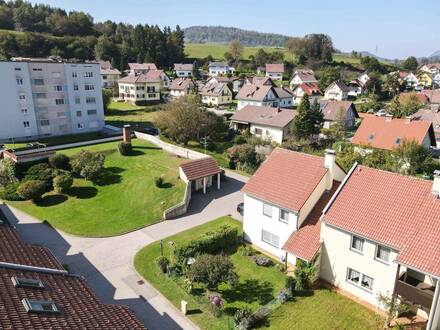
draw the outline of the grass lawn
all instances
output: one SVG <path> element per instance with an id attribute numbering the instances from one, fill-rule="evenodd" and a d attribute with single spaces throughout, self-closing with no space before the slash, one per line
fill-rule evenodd
<path id="1" fill-rule="evenodd" d="M 189 313 L 188 317 L 203 329 L 228 329 L 232 321 L 232 316 L 237 308 L 247 305 L 254 310 L 274 299 L 278 292 L 285 286 L 285 276 L 275 267 L 266 268 L 258 266 L 248 258 L 232 251 L 230 256 L 235 266 L 236 271 L 239 277 L 239 283 L 236 289 L 232 290 L 230 286 L 225 284 L 221 285 L 218 290 L 222 295 L 225 301 L 225 313 L 220 318 L 216 318 L 212 315 L 209 303 L 205 297 L 201 288 L 194 288 L 195 294 L 190 295 L 174 280 L 161 273 L 155 263 L 155 259 L 160 255 L 160 243 L 156 242 L 139 251 L 135 258 L 135 266 L 138 272 L 175 305 L 179 308 L 181 299 L 188 301 Z M 177 245 L 195 238 L 202 234 L 220 227 L 225 224 L 237 227 L 241 235 L 241 223 L 229 217 L 223 217 L 205 224 L 178 234 L 163 241 L 164 255 L 169 257 L 170 253 L 167 242 L 172 241 Z"/>
<path id="2" fill-rule="evenodd" d="M 101 152 L 106 155 L 105 168 L 102 179 L 98 183 L 94 184 L 83 179 L 75 179 L 73 187 L 65 194 L 57 194 L 53 192 L 46 194 L 41 202 L 35 204 L 29 201 L 21 202 L 10 202 L 10 204 L 42 220 L 47 220 L 51 225 L 71 234 L 90 237 L 116 235 L 139 228 L 162 220 L 162 211 L 182 200 L 184 192 L 184 184 L 178 180 L 178 165 L 181 161 L 176 157 L 172 157 L 163 151 L 144 141 L 133 140 L 134 151 L 132 156 L 121 156 L 117 149 L 117 142 L 113 142 L 59 151 L 70 156 L 75 154 L 83 149 L 95 152 Z M 165 182 L 169 184 L 167 188 L 159 188 L 155 186 L 154 178 L 164 174 Z"/>
<path id="3" fill-rule="evenodd" d="M 112 102 L 108 107 L 105 117 L 106 124 L 112 125 L 117 127 L 121 127 L 125 124 L 129 124 L 138 129 L 146 128 L 154 126 L 154 121 L 157 115 L 158 105 L 146 106 L 137 106 L 133 105 L 123 102 Z"/>
<path id="4" fill-rule="evenodd" d="M 314 295 L 307 297 L 296 297 L 296 301 L 286 303 L 274 311 L 269 317 L 269 323 L 268 327 L 271 329 L 363 329 L 382 329 L 385 321 L 379 315 L 357 303 L 339 294 L 326 289 L 319 289 L 314 291 Z"/>
<path id="5" fill-rule="evenodd" d="M 212 44 L 208 43 L 204 44 L 196 43 L 185 43 L 185 52 L 189 58 L 204 58 L 210 55 L 215 59 L 220 60 L 224 58 L 224 54 L 230 50 L 228 44 Z M 250 55 L 255 55 L 257 51 L 262 48 L 267 52 L 281 51 L 285 53 L 285 48 L 267 47 L 243 47 L 243 53 L 241 59 L 248 60 Z"/>

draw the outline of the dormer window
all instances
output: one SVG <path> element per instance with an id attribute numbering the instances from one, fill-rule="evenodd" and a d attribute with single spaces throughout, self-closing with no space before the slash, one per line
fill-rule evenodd
<path id="1" fill-rule="evenodd" d="M 23 298 L 22 302 L 25 308 L 28 313 L 54 314 L 58 314 L 59 310 L 54 302 L 50 300 L 38 300 Z"/>
<path id="2" fill-rule="evenodd" d="M 14 285 L 14 287 L 27 288 L 33 288 L 40 289 L 44 289 L 44 285 L 42 281 L 37 279 L 21 278 L 16 277 L 12 277 L 11 280 Z"/>

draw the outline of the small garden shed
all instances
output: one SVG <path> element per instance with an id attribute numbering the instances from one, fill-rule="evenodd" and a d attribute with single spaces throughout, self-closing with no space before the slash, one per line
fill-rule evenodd
<path id="1" fill-rule="evenodd" d="M 217 188 L 220 189 L 220 176 L 222 171 L 215 160 L 211 157 L 207 157 L 187 162 L 179 166 L 179 174 L 181 179 L 189 185 L 191 185 L 191 191 L 197 191 L 202 190 L 205 195 L 207 188 L 213 186 L 213 181 L 217 180 Z"/>

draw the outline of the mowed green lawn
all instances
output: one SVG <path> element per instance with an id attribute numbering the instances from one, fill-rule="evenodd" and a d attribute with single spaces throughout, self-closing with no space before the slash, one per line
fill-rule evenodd
<path id="1" fill-rule="evenodd" d="M 154 122 L 157 115 L 158 106 L 137 106 L 133 105 L 123 102 L 113 102 L 108 106 L 108 110 L 106 111 L 105 118 L 106 124 L 112 125 L 117 127 L 121 127 L 126 124 L 129 124 L 133 126 L 133 128 L 140 129 L 149 127 L 154 126 Z"/>
<path id="2" fill-rule="evenodd" d="M 182 283 L 181 279 L 174 280 L 163 274 L 155 264 L 155 260 L 160 254 L 160 243 L 158 242 L 149 245 L 137 253 L 135 260 L 135 269 L 179 309 L 182 299 L 188 301 L 189 318 L 203 329 L 216 329 L 220 330 L 227 329 L 232 325 L 232 319 L 236 309 L 248 305 L 252 310 L 256 310 L 259 306 L 264 305 L 275 298 L 277 294 L 285 285 L 285 276 L 275 267 L 259 267 L 250 259 L 237 253 L 231 252 L 230 256 L 239 277 L 239 283 L 235 289 L 226 284 L 219 286 L 218 292 L 222 294 L 225 301 L 224 314 L 218 318 L 213 316 L 210 305 L 201 288 L 195 287 L 195 294 L 188 294 L 176 281 Z M 223 225 L 227 225 L 237 227 L 241 236 L 242 224 L 231 217 L 222 217 L 208 223 L 180 233 L 163 241 L 164 256 L 171 257 L 168 242 L 172 241 L 178 246 L 184 242 L 192 240 L 209 231 L 215 230 Z"/>
<path id="3" fill-rule="evenodd" d="M 190 58 L 204 58 L 210 55 L 215 59 L 220 60 L 224 58 L 224 54 L 230 50 L 228 44 L 212 44 L 208 43 L 204 44 L 194 43 L 185 43 L 185 54 Z M 280 51 L 285 52 L 285 48 L 265 47 L 243 47 L 242 59 L 248 60 L 250 55 L 255 55 L 258 50 L 262 48 L 267 52 Z"/>
<path id="4" fill-rule="evenodd" d="M 319 289 L 314 291 L 312 296 L 304 297 L 296 297 L 294 302 L 288 302 L 277 309 L 269 316 L 269 322 L 268 327 L 275 330 L 282 329 L 352 329 L 366 330 L 382 329 L 384 325 L 385 320 L 376 313 L 353 301 L 337 293 L 327 289 Z"/>
<path id="5" fill-rule="evenodd" d="M 73 187 L 65 194 L 57 194 L 53 192 L 46 194 L 41 202 L 35 204 L 29 201 L 21 202 L 10 202 L 10 204 L 42 220 L 47 220 L 51 225 L 74 235 L 92 237 L 118 235 L 162 220 L 162 214 L 164 210 L 181 201 L 184 194 L 184 184 L 178 178 L 178 166 L 181 160 L 172 156 L 144 141 L 133 140 L 134 151 L 132 156 L 121 156 L 117 149 L 118 142 L 114 142 L 59 151 L 70 156 L 74 155 L 83 149 L 95 152 L 102 152 L 106 155 L 105 168 L 102 179 L 96 184 L 80 179 L 75 179 Z M 164 174 L 166 186 L 162 189 L 155 186 L 154 178 Z"/>

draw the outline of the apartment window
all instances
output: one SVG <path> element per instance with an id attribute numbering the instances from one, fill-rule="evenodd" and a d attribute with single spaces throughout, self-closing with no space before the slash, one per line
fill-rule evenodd
<path id="1" fill-rule="evenodd" d="M 76 116 L 78 117 L 82 117 L 82 112 L 80 111 L 76 111 Z"/>
<path id="2" fill-rule="evenodd" d="M 74 84 L 73 89 L 75 90 L 73 91 L 78 91 L 79 89 L 79 85 L 78 84 Z"/>
<path id="3" fill-rule="evenodd" d="M 147 87 L 147 92 L 150 93 L 155 93 L 155 87 Z"/>
<path id="4" fill-rule="evenodd" d="M 96 98 L 94 97 L 87 97 L 86 99 L 86 103 L 89 104 L 95 104 L 96 102 Z"/>
<path id="5" fill-rule="evenodd" d="M 21 68 L 17 67 L 15 67 L 14 70 L 17 71 L 21 71 Z"/>
<path id="6" fill-rule="evenodd" d="M 73 78 L 77 78 L 77 72 L 73 71 L 75 72 L 72 72 L 72 76 Z"/>
<path id="7" fill-rule="evenodd" d="M 85 72 L 84 75 L 85 78 L 92 78 L 93 76 L 93 72 Z"/>
<path id="8" fill-rule="evenodd" d="M 34 78 L 33 83 L 35 86 L 40 86 L 44 85 L 44 79 L 35 79 Z"/>
<path id="9" fill-rule="evenodd" d="M 347 281 L 348 281 L 363 288 L 369 290 L 367 291 L 372 291 L 374 279 L 372 277 L 368 276 L 350 268 L 347 268 Z"/>
<path id="10" fill-rule="evenodd" d="M 138 86 L 137 85 L 136 90 L 145 90 L 144 86 Z"/>
<path id="11" fill-rule="evenodd" d="M 80 104 L 81 102 L 81 101 L 80 97 L 75 97 L 75 104 Z"/>
<path id="12" fill-rule="evenodd" d="M 84 124 L 82 123 L 78 123 L 77 126 L 78 129 L 83 129 L 84 128 Z"/>
<path id="13" fill-rule="evenodd" d="M 60 78 L 61 77 L 61 73 L 59 72 L 52 72 L 52 77 L 55 78 Z"/>
<path id="14" fill-rule="evenodd" d="M 379 245 L 377 245 L 376 252 L 376 259 L 388 263 L 390 258 L 390 252 L 391 252 L 389 248 Z"/>
<path id="15" fill-rule="evenodd" d="M 19 97 L 20 100 L 25 100 L 26 98 L 27 97 L 23 94 L 20 94 Z"/>
<path id="16" fill-rule="evenodd" d="M 36 71 L 42 71 L 42 68 L 34 68 L 31 70 Z"/>
<path id="17" fill-rule="evenodd" d="M 264 203 L 263 204 L 263 214 L 269 217 L 272 217 L 272 206 L 268 204 Z"/>
<path id="18" fill-rule="evenodd" d="M 262 129 L 258 128 L 255 128 L 255 135 L 257 135 L 261 136 L 263 132 Z"/>
<path id="19" fill-rule="evenodd" d="M 41 313 L 48 314 L 54 314 L 59 313 L 59 311 L 56 305 L 53 301 L 49 300 L 38 300 L 23 298 L 22 302 L 27 312 Z"/>
<path id="20" fill-rule="evenodd" d="M 151 98 L 155 98 L 156 96 L 156 94 L 148 94 L 148 97 Z"/>
<path id="21" fill-rule="evenodd" d="M 87 110 L 88 117 L 89 116 L 96 115 L 97 114 L 97 110 Z"/>
<path id="22" fill-rule="evenodd" d="M 48 126 L 50 125 L 50 121 L 47 119 L 44 119 L 40 120 L 40 125 L 43 126 Z"/>
<path id="23" fill-rule="evenodd" d="M 55 99 L 55 104 L 58 105 L 64 105 L 64 98 L 58 98 L 60 99 Z"/>
<path id="24" fill-rule="evenodd" d="M 28 109 L 26 108 L 22 108 L 21 110 L 22 114 L 27 114 L 28 113 Z"/>
<path id="25" fill-rule="evenodd" d="M 87 91 L 96 89 L 95 88 L 95 86 L 90 84 L 86 84 L 85 86 L 85 90 Z"/>
<path id="26" fill-rule="evenodd" d="M 271 245 L 277 248 L 279 247 L 279 236 L 278 236 L 267 231 L 263 229 L 262 232 L 262 241 Z"/>
<path id="27" fill-rule="evenodd" d="M 63 86 L 61 85 L 57 85 L 55 86 L 54 87 L 54 91 L 58 92 L 63 91 Z"/>
<path id="28" fill-rule="evenodd" d="M 289 219 L 289 212 L 285 210 L 281 209 L 280 210 L 280 215 L 279 219 L 281 222 L 288 223 Z"/>
<path id="29" fill-rule="evenodd" d="M 361 238 L 356 236 L 352 236 L 351 243 L 351 249 L 356 251 L 359 252 L 363 252 L 364 241 L 365 240 Z"/>
<path id="30" fill-rule="evenodd" d="M 23 85 L 23 79 L 21 78 L 16 78 L 16 81 L 17 85 L 21 85 L 19 86 Z"/>
<path id="31" fill-rule="evenodd" d="M 57 112 L 57 117 L 59 118 L 66 117 L 66 113 L 64 112 Z"/>
<path id="32" fill-rule="evenodd" d="M 29 121 L 24 121 L 23 124 L 25 128 L 29 128 L 30 126 L 30 125 Z"/>
<path id="33" fill-rule="evenodd" d="M 14 287 L 30 288 L 43 289 L 44 287 L 43 281 L 35 279 L 22 278 L 12 277 L 11 280 L 14 285 Z"/>
<path id="34" fill-rule="evenodd" d="M 46 99 L 46 93 L 36 93 L 35 95 L 36 99 Z"/>

